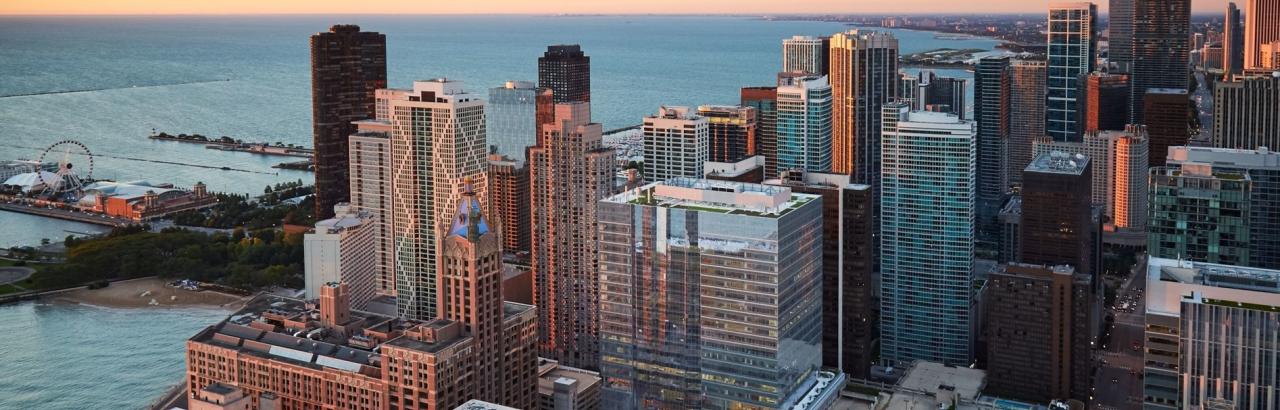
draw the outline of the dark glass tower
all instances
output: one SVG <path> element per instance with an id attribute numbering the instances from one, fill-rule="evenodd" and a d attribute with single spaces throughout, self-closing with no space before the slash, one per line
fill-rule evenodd
<path id="1" fill-rule="evenodd" d="M 316 219 L 326 219 L 334 216 L 333 205 L 349 200 L 348 138 L 357 131 L 353 121 L 375 117 L 375 91 L 386 87 L 386 36 L 376 32 L 362 32 L 357 25 L 333 25 L 328 32 L 317 33 L 310 38 L 313 106 L 313 142 L 315 150 Z"/>
<path id="2" fill-rule="evenodd" d="M 1080 83 L 1081 89 L 1079 93 L 1079 112 L 1081 117 L 1078 123 L 1082 124 L 1081 133 L 1097 130 L 1124 130 L 1128 120 L 1129 99 L 1129 76 L 1124 74 L 1111 74 L 1095 72 L 1087 75 Z"/>
<path id="3" fill-rule="evenodd" d="M 1133 58 L 1133 14 L 1134 0 L 1110 0 L 1108 21 L 1109 41 L 1108 58 L 1109 62 L 1114 68 L 1115 72 L 1126 73 L 1130 72 Z"/>
<path id="4" fill-rule="evenodd" d="M 1241 12 L 1234 2 L 1228 3 L 1228 5 L 1225 16 L 1223 36 L 1223 66 L 1224 75 L 1229 79 L 1232 74 L 1237 74 L 1241 73 L 1244 63 L 1244 32 L 1241 20 Z"/>
<path id="5" fill-rule="evenodd" d="M 979 60 L 974 75 L 974 118 L 977 123 L 977 160 L 978 208 L 977 237 L 980 247 L 988 251 L 994 250 L 998 241 L 1000 229 L 998 216 L 1008 184 L 1008 178 L 1005 172 L 1008 160 L 1006 138 L 1009 133 L 1010 108 L 1009 103 L 1010 91 L 1007 71 L 1009 64 L 1009 57 L 989 57 Z"/>
<path id="6" fill-rule="evenodd" d="M 1156 88 L 1189 89 L 1190 0 L 1134 0 L 1133 70 L 1131 74 L 1130 113 L 1130 124 L 1146 124 L 1143 107 L 1148 90 Z"/>
<path id="7" fill-rule="evenodd" d="M 777 176 L 777 87 L 743 87 L 741 91 L 741 106 L 755 108 L 757 116 L 757 126 L 755 144 L 755 154 L 765 156 L 765 178 L 772 178 Z"/>
<path id="8" fill-rule="evenodd" d="M 1035 158 L 1023 173 L 1020 261 L 1026 263 L 1050 265 L 1066 264 L 1075 267 L 1078 272 L 1089 274 L 1093 273 L 1092 248 L 1095 228 L 1092 224 L 1092 162 L 1096 160 L 1080 154 L 1052 151 Z"/>
<path id="9" fill-rule="evenodd" d="M 555 103 L 582 102 L 590 102 L 590 58 L 584 54 L 579 45 L 555 45 L 549 46 L 543 56 L 538 59 L 538 87 L 552 89 Z"/>
<path id="10" fill-rule="evenodd" d="M 1146 121 L 1149 140 L 1149 147 L 1148 164 L 1153 167 L 1165 165 L 1169 146 L 1186 146 L 1190 137 L 1189 124 L 1189 97 L 1187 91 L 1182 89 L 1149 89 L 1145 96 L 1143 108 Z"/>

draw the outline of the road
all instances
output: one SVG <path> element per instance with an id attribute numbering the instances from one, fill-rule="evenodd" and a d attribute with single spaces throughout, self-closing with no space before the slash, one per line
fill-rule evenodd
<path id="1" fill-rule="evenodd" d="M 1093 407 L 1101 409 L 1119 409 L 1140 408 L 1143 396 L 1141 375 L 1143 371 L 1144 359 L 1141 347 L 1144 343 L 1144 305 L 1142 296 L 1145 296 L 1145 255 L 1139 254 L 1137 265 L 1131 272 L 1131 276 L 1117 292 L 1116 303 L 1126 300 L 1136 301 L 1136 307 L 1130 312 L 1118 310 L 1113 306 L 1108 306 L 1106 312 L 1115 315 L 1115 322 L 1106 329 L 1110 334 L 1110 341 L 1098 354 L 1099 363 L 1095 378 L 1095 386 Z"/>
<path id="2" fill-rule="evenodd" d="M 1202 143 L 1211 144 L 1212 140 L 1213 126 L 1213 108 L 1214 98 L 1212 92 L 1209 90 L 1204 73 L 1198 70 L 1195 74 L 1197 82 L 1199 86 L 1192 94 L 1192 98 L 1197 101 L 1199 111 L 1198 114 L 1201 125 L 1200 136 L 1192 135 L 1192 139 Z"/>

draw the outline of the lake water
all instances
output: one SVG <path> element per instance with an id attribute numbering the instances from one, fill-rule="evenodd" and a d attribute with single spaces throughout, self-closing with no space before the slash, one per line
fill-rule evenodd
<path id="1" fill-rule="evenodd" d="M 795 34 L 824 35 L 845 29 L 838 23 L 789 21 L 778 22 L 726 17 L 376 16 L 281 16 L 167 17 L 0 17 L 0 96 L 89 89 L 102 91 L 0 97 L 0 159 L 39 157 L 43 147 L 66 138 L 81 141 L 97 155 L 93 176 L 121 180 L 145 179 L 188 186 L 202 180 L 213 191 L 259 193 L 266 184 L 312 178 L 307 172 L 273 170 L 271 165 L 292 159 L 213 151 L 198 145 L 147 140 L 152 129 L 311 146 L 308 35 L 338 23 L 354 23 L 388 35 L 388 75 L 392 87 L 409 87 L 412 80 L 444 76 L 464 80 L 470 90 L 481 93 L 508 80 L 536 80 L 536 59 L 550 43 L 580 43 L 592 60 L 593 117 L 607 129 L 635 124 L 662 105 L 736 104 L 740 86 L 772 84 L 781 63 L 780 40 Z M 36 306 L 29 303 L 0 308 L 0 408 L 137 408 L 181 380 L 183 340 L 225 313 L 215 311 L 138 311 L 58 306 Z M 98 227 L 0 211 L 0 245 L 38 244 L 42 237 L 60 241 L 69 231 L 92 232 Z M 942 48 L 994 48 L 995 40 L 939 40 L 927 32 L 894 30 L 903 54 Z M 236 168 L 247 172 L 148 162 L 157 160 L 192 165 Z M 942 75 L 970 76 L 961 70 L 940 71 Z"/>

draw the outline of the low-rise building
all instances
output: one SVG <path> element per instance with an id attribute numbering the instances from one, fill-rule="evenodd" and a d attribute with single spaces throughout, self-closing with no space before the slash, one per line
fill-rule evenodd
<path id="1" fill-rule="evenodd" d="M 535 410 L 596 410 L 600 408 L 600 393 L 602 382 L 599 373 L 563 365 L 555 360 L 540 358 L 538 372 L 538 405 Z"/>

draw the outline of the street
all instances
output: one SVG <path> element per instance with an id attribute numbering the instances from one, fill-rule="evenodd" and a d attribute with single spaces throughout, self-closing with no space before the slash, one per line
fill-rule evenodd
<path id="1" fill-rule="evenodd" d="M 1106 306 L 1106 312 L 1115 315 L 1115 322 L 1106 329 L 1110 334 L 1110 341 L 1097 353 L 1099 361 L 1095 379 L 1093 407 L 1101 409 L 1128 409 L 1141 407 L 1142 399 L 1142 382 L 1141 378 L 1144 364 L 1143 351 L 1145 324 L 1144 320 L 1145 272 L 1145 255 L 1140 255 L 1131 276 L 1117 292 L 1115 306 Z M 1127 301 L 1130 309 L 1117 309 Z"/>

